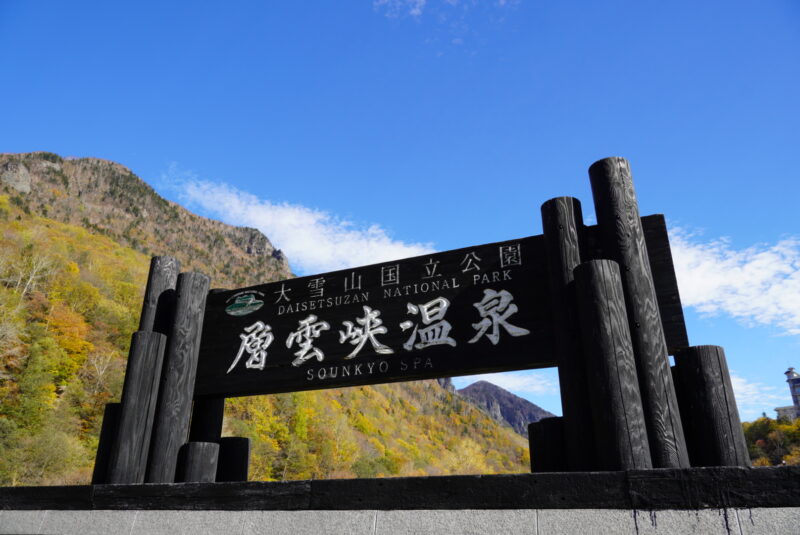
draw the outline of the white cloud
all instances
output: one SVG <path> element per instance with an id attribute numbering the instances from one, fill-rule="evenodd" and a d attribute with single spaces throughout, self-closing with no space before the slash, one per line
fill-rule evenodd
<path id="1" fill-rule="evenodd" d="M 780 390 L 775 387 L 756 382 L 752 382 L 740 376 L 735 373 L 731 372 L 731 380 L 740 416 L 744 422 L 757 418 L 763 413 L 767 413 L 768 416 L 775 418 L 774 408 L 778 406 L 788 405 L 792 403 L 788 394 L 781 395 Z"/>
<path id="2" fill-rule="evenodd" d="M 268 237 L 275 247 L 281 249 L 287 256 L 293 268 L 301 274 L 313 274 L 425 254 L 434 250 L 431 244 L 407 243 L 391 238 L 385 229 L 378 225 L 358 226 L 329 213 L 297 204 L 271 202 L 235 188 L 227 184 L 200 180 L 188 173 L 179 173 L 172 167 L 167 175 L 162 176 L 162 181 L 180 184 L 182 201 L 230 224 L 258 228 Z"/>
<path id="3" fill-rule="evenodd" d="M 421 16 L 426 4 L 426 0 L 373 0 L 373 7 L 379 10 L 383 10 L 386 16 L 392 18 L 404 15 L 408 15 L 416 17 Z"/>
<path id="4" fill-rule="evenodd" d="M 517 5 L 520 0 L 497 0 L 490 3 L 473 0 L 466 1 L 458 0 L 441 0 L 437 2 L 428 2 L 428 0 L 372 0 L 373 8 L 390 18 L 396 18 L 404 16 L 420 17 L 427 8 L 434 12 L 440 20 L 448 18 L 444 13 L 463 13 L 478 7 L 497 8 L 501 9 Z"/>
<path id="5" fill-rule="evenodd" d="M 558 386 L 555 381 L 550 378 L 535 372 L 504 372 L 506 373 L 483 374 L 461 377 L 460 380 L 468 384 L 483 380 L 491 383 L 521 395 L 526 394 L 544 395 L 557 394 L 559 391 Z"/>
<path id="6" fill-rule="evenodd" d="M 701 313 L 710 315 L 727 314 L 747 324 L 773 325 L 788 334 L 800 335 L 800 240 L 793 238 L 784 239 L 773 245 L 758 245 L 740 250 L 733 249 L 728 240 L 722 239 L 703 243 L 697 241 L 695 236 L 680 229 L 670 231 L 672 251 L 683 305 L 693 307 Z"/>

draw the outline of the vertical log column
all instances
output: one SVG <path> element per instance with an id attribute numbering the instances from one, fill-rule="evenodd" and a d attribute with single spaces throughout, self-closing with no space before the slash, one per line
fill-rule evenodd
<path id="1" fill-rule="evenodd" d="M 180 269 L 180 264 L 177 259 L 167 256 L 156 256 L 151 259 L 151 263 L 140 320 L 139 331 L 151 331 L 169 335 L 175 306 L 175 290 Z"/>
<path id="2" fill-rule="evenodd" d="M 248 438 L 234 437 L 221 437 L 224 417 L 225 397 L 194 400 L 189 435 L 190 443 L 198 442 L 213 443 L 219 444 L 215 481 L 247 481 L 249 464 L 250 442 Z M 227 291 L 224 289 L 211 289 L 209 294 Z M 182 470 L 179 464 L 178 472 Z M 193 468 L 187 467 L 190 472 Z"/>
<path id="3" fill-rule="evenodd" d="M 175 482 L 177 459 L 179 450 L 186 441 L 189 428 L 189 424 L 205 305 L 209 284 L 209 277 L 199 273 L 181 273 L 178 278 L 175 312 L 164 361 L 152 440 L 146 478 L 146 482 L 161 483 Z"/>
<path id="4" fill-rule="evenodd" d="M 91 482 L 93 485 L 100 484 L 104 484 L 109 482 L 109 472 L 111 452 L 117 435 L 118 435 L 121 403 L 107 403 L 105 407 L 103 417 Z"/>
<path id="5" fill-rule="evenodd" d="M 557 351 L 558 368 L 563 414 L 563 431 L 566 468 L 573 471 L 586 471 L 594 468 L 593 449 L 586 446 L 593 443 L 588 391 L 576 308 L 573 270 L 581 263 L 581 248 L 583 225 L 581 206 L 577 199 L 569 197 L 558 197 L 545 202 L 541 208 L 548 266 L 551 303 Z M 534 452 L 530 454 L 533 462 Z"/>
<path id="6" fill-rule="evenodd" d="M 248 479 L 250 448 L 250 439 L 242 437 L 224 437 L 220 439 L 219 456 L 216 477 L 216 482 L 247 481 Z"/>
<path id="7" fill-rule="evenodd" d="M 563 472 L 567 467 L 566 451 L 563 446 L 564 440 L 564 417 L 550 417 L 528 424 L 528 431 L 531 466 L 532 472 Z"/>
<path id="8" fill-rule="evenodd" d="M 615 157 L 601 160 L 593 164 L 589 170 L 595 206 L 604 254 L 620 265 L 628 318 L 653 464 L 657 468 L 678 468 L 690 465 L 669 365 L 667 349 L 651 272 L 629 165 L 625 159 Z"/>
<path id="9" fill-rule="evenodd" d="M 134 333 L 129 354 L 122 396 L 120 421 L 118 434 L 112 448 L 108 482 L 114 484 L 140 484 L 144 481 L 152 431 L 165 346 L 167 337 L 160 333 L 139 331 Z"/>
<path id="10" fill-rule="evenodd" d="M 225 397 L 211 398 L 196 400 L 193 405 L 189 435 L 189 441 L 206 442 L 219 442 L 221 438 L 224 415 Z M 226 291 L 225 289 L 216 288 L 209 290 L 209 295 Z"/>
<path id="11" fill-rule="evenodd" d="M 591 405 L 591 410 L 595 440 L 594 444 L 600 470 L 619 470 L 646 469 L 652 467 L 641 400 L 618 266 L 615 262 L 607 260 L 596 260 L 581 264 L 575 270 L 576 289 Z"/>
<path id="12" fill-rule="evenodd" d="M 206 442 L 219 442 L 221 438 L 222 427 L 224 415 L 225 398 L 208 398 L 204 399 L 195 400 L 193 405 L 189 437 L 189 441 Z"/>
<path id="13" fill-rule="evenodd" d="M 673 369 L 680 398 L 683 422 L 686 429 L 687 443 L 691 460 L 693 466 L 750 466 L 750 461 L 741 423 L 739 417 L 729 373 L 723 348 L 716 346 L 693 346 L 680 351 L 675 358 L 676 364 Z"/>
<path id="14" fill-rule="evenodd" d="M 112 473 L 116 482 L 136 483 L 137 477 L 130 474 L 142 472 L 145 467 L 133 468 L 132 459 L 146 460 L 148 444 L 143 442 L 144 452 L 139 451 L 136 445 L 145 432 L 149 438 L 152 425 L 152 414 L 140 421 L 138 416 L 140 396 L 149 399 L 150 394 L 157 395 L 157 387 L 162 367 L 149 368 L 154 363 L 149 356 L 145 356 L 146 363 L 138 363 L 142 356 L 136 353 L 137 343 L 132 343 L 127 366 L 121 404 L 115 404 L 111 411 L 106 410 L 101 431 L 92 484 L 109 483 Z M 139 332 L 154 332 L 168 334 L 174 308 L 175 290 L 180 264 L 176 259 L 168 256 L 152 257 L 140 320 Z M 127 459 L 123 462 L 117 449 L 120 439 L 126 444 L 123 456 Z M 135 385 L 136 394 L 125 394 L 130 385 Z M 155 392 L 149 392 L 146 384 L 155 384 Z M 142 347 L 151 347 L 146 342 Z M 115 466 L 110 466 L 113 457 Z M 119 426 L 124 419 L 125 426 Z"/>
<path id="15" fill-rule="evenodd" d="M 176 482 L 215 482 L 218 464 L 218 457 L 220 447 L 218 443 L 210 442 L 188 442 L 180 448 L 177 464 L 177 469 L 175 479 Z"/>

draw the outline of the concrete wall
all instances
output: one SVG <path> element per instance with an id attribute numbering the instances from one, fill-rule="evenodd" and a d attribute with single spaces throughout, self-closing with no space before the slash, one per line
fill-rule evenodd
<path id="1" fill-rule="evenodd" d="M 0 510 L 0 533 L 149 535 L 208 534 L 238 535 L 268 533 L 272 535 L 335 534 L 505 534 L 660 534 L 787 534 L 800 533 L 800 508 L 757 508 L 753 509 L 720 509 L 639 511 L 612 509 L 425 510 L 279 511 L 38 510 Z"/>

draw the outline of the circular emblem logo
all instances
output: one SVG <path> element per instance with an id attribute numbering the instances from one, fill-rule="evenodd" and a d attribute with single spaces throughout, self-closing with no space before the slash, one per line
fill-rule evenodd
<path id="1" fill-rule="evenodd" d="M 225 308 L 225 312 L 229 315 L 236 316 L 243 316 L 251 313 L 259 309 L 264 305 L 263 301 L 258 299 L 255 294 L 249 293 L 236 296 L 233 302 Z"/>

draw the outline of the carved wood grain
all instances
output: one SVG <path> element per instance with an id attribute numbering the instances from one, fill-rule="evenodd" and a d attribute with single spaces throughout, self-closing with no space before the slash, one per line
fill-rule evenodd
<path id="1" fill-rule="evenodd" d="M 596 260 L 580 264 L 574 271 L 589 392 L 591 397 L 591 410 L 599 470 L 627 470 L 648 468 L 652 466 L 644 417 L 619 270 L 615 262 L 607 260 Z"/>
<path id="2" fill-rule="evenodd" d="M 685 418 L 684 425 L 687 429 L 687 443 L 691 460 L 693 466 L 750 466 L 750 461 L 723 348 L 716 346 L 694 346 L 681 351 L 675 358 L 676 364 L 674 368 L 679 385 L 678 391 L 682 399 L 681 404 L 682 414 Z"/>
<path id="3" fill-rule="evenodd" d="M 162 367 L 167 337 L 160 333 L 142 331 L 134 333 L 129 354 L 123 390 L 118 434 L 112 449 L 109 472 L 109 483 L 118 484 L 135 484 L 144 482 Z"/>
<path id="4" fill-rule="evenodd" d="M 208 294 L 209 278 L 205 275 L 198 273 L 181 273 L 178 278 L 175 314 L 165 356 L 146 479 L 147 482 L 174 482 L 178 451 L 187 439 L 202 328 L 206 298 Z"/>
<path id="5" fill-rule="evenodd" d="M 215 482 L 219 450 L 220 448 L 219 444 L 210 442 L 188 442 L 181 447 L 179 454 L 176 475 L 176 482 L 185 483 L 205 483 Z"/>
<path id="6" fill-rule="evenodd" d="M 175 288 L 181 265 L 177 259 L 167 256 L 157 256 L 152 257 L 138 331 L 155 331 L 168 335 L 172 318 L 175 294 Z"/>
<path id="7" fill-rule="evenodd" d="M 592 165 L 589 171 L 603 250 L 608 257 L 619 263 L 629 323 L 653 463 L 656 468 L 683 467 L 690 465 L 668 362 L 668 353 L 639 212 L 628 162 L 622 158 L 607 158 Z"/>
<path id="8" fill-rule="evenodd" d="M 582 262 L 582 243 L 584 227 L 580 202 L 576 199 L 568 197 L 558 197 L 545 202 L 541 208 L 553 319 L 563 416 L 563 429 L 566 465 L 571 470 L 590 470 L 594 468 L 593 449 L 585 446 L 593 443 L 589 401 L 587 395 L 587 386 L 576 306 L 573 270 Z"/>

